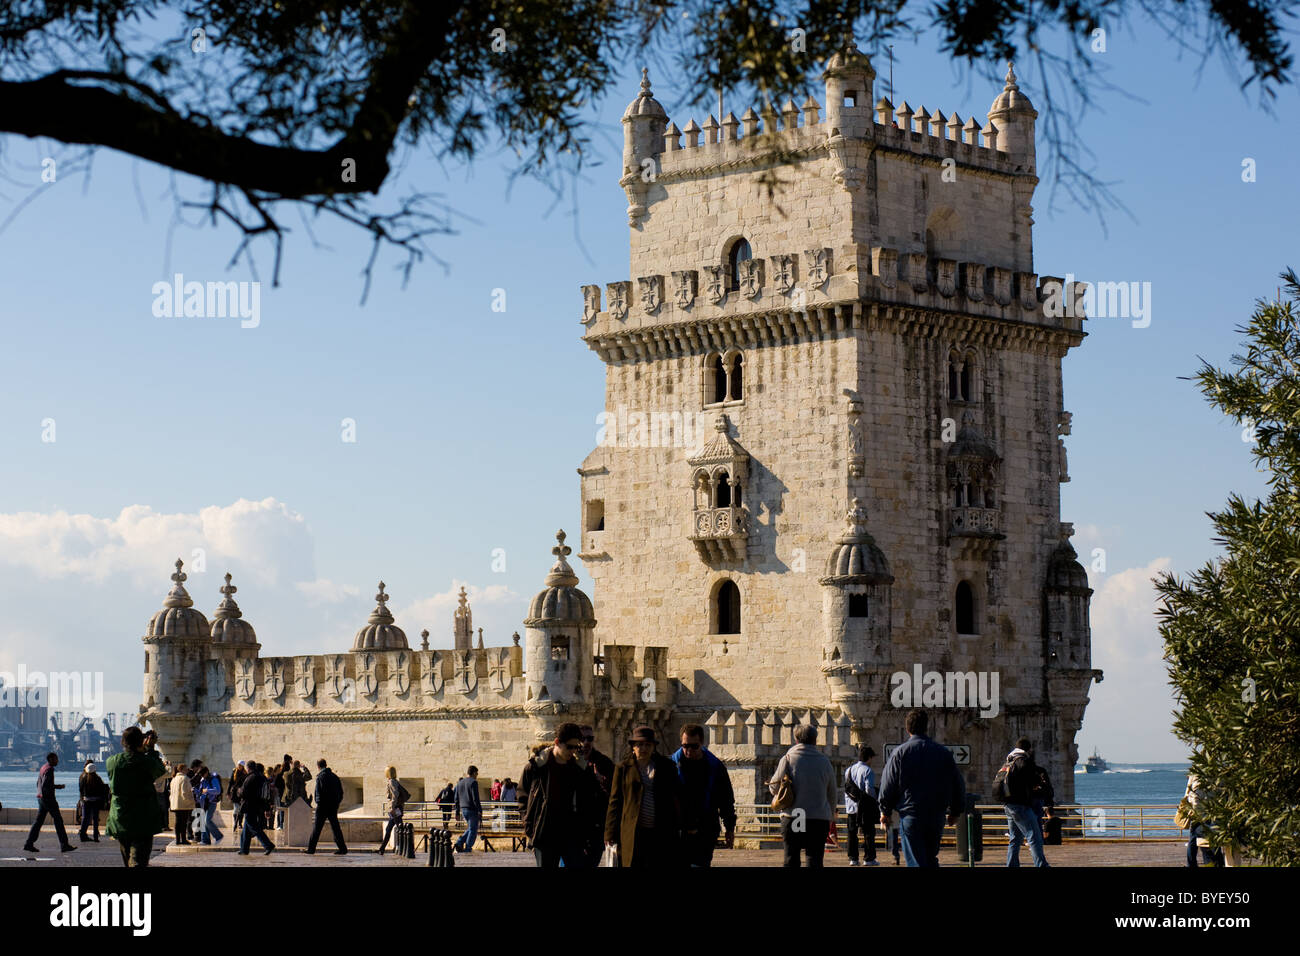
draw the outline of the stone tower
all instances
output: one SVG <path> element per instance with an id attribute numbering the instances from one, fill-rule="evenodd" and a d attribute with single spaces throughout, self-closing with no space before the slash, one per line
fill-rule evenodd
<path id="1" fill-rule="evenodd" d="M 850 43 L 825 65 L 825 114 L 814 100 L 677 126 L 655 99 L 647 75 L 624 116 L 623 187 L 629 199 L 630 277 L 583 288 L 584 340 L 607 366 L 603 437 L 581 466 L 582 547 L 603 642 L 642 648 L 665 646 L 676 676 L 674 720 L 706 723 L 713 750 L 731 765 L 739 797 L 752 800 L 801 720 L 822 725 L 821 746 L 841 765 L 860 741 L 881 750 L 904 739 L 896 676 L 934 673 L 945 696 L 927 698 L 932 737 L 957 749 L 970 789 L 988 796 L 992 775 L 1018 735 L 1031 736 L 1063 799 L 1073 796 L 1074 743 L 1092 679 L 1086 579 L 1059 516 L 1059 482 L 1066 480 L 1061 359 L 1084 339 L 1081 314 L 1043 309 L 1062 281 L 1033 272 L 1034 110 L 1011 70 L 984 123 L 874 99 L 872 64 Z M 973 700 L 979 685 L 998 690 L 992 707 Z"/>

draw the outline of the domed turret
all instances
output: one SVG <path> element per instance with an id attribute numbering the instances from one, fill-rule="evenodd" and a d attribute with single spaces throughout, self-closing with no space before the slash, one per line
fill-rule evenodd
<path id="1" fill-rule="evenodd" d="M 1049 563 L 1047 579 L 1047 587 L 1050 589 L 1071 592 L 1086 591 L 1090 594 L 1087 572 L 1077 560 L 1077 553 L 1070 543 L 1068 537 L 1064 537 L 1053 553 Z"/>
<path id="2" fill-rule="evenodd" d="M 524 711 L 530 716 L 537 739 L 549 739 L 556 715 L 564 713 L 567 719 L 585 720 L 592 702 L 595 618 L 591 600 L 577 587 L 578 579 L 565 557 L 573 550 L 565 542 L 565 531 L 556 534 L 557 544 L 551 551 L 557 558 L 544 582 L 545 588 L 534 597 L 525 620 L 525 645 L 527 698 Z"/>
<path id="3" fill-rule="evenodd" d="M 822 78 L 825 85 L 827 134 L 830 139 L 841 136 L 857 139 L 874 133 L 872 123 L 873 86 L 876 74 L 869 58 L 859 51 L 850 34 L 842 48 L 828 59 Z"/>
<path id="4" fill-rule="evenodd" d="M 179 557 L 175 563 L 176 571 L 170 578 L 174 583 L 164 600 L 163 607 L 151 619 L 146 633 L 146 637 L 166 637 L 206 639 L 210 637 L 209 624 L 204 615 L 193 607 L 193 602 L 183 583 L 189 576 L 182 572 L 183 563 Z"/>
<path id="5" fill-rule="evenodd" d="M 1069 541 L 1074 529 L 1071 523 L 1062 522 L 1060 526 L 1060 541 L 1050 557 L 1043 591 L 1044 599 L 1043 624 L 1047 639 L 1049 665 L 1055 668 L 1086 669 L 1091 667 L 1090 642 L 1089 599 L 1092 594 L 1085 569 L 1077 560 L 1077 554 Z"/>
<path id="6" fill-rule="evenodd" d="M 353 651 L 372 650 L 397 650 L 408 649 L 408 642 L 403 630 L 395 625 L 393 616 L 386 606 L 390 596 L 384 593 L 385 584 L 381 581 L 378 586 L 380 591 L 376 596 L 377 605 L 369 617 L 366 625 L 357 631 L 352 648 Z"/>
<path id="7" fill-rule="evenodd" d="M 823 620 L 825 632 L 821 670 L 828 680 L 831 703 L 840 707 L 849 718 L 855 742 L 860 742 L 875 721 L 891 656 L 892 638 L 892 574 L 887 560 L 866 529 L 867 512 L 860 499 L 853 498 L 846 516 L 848 526 L 832 549 L 827 564 L 827 573 L 817 582 L 823 586 Z"/>
<path id="8" fill-rule="evenodd" d="M 667 121 L 667 114 L 663 107 L 652 94 L 650 82 L 648 78 L 648 69 L 643 68 L 643 75 L 639 94 L 627 107 L 623 116 L 624 120 L 638 116 L 655 117 Z"/>
<path id="9" fill-rule="evenodd" d="M 1008 68 L 1003 89 L 994 100 L 988 115 L 989 120 L 997 129 L 997 148 L 1028 172 L 1033 172 L 1035 167 L 1035 121 L 1038 114 L 1029 99 L 1019 88 L 1012 63 L 1008 61 Z"/>
<path id="10" fill-rule="evenodd" d="M 247 645 L 256 643 L 256 637 L 253 627 L 246 621 L 242 619 L 242 613 L 232 596 L 238 589 L 231 584 L 232 574 L 226 573 L 224 586 L 217 590 L 224 595 L 215 612 L 210 632 L 212 640 L 217 643 L 231 645 L 236 644 Z"/>
<path id="11" fill-rule="evenodd" d="M 639 96 L 626 109 L 622 119 L 624 129 L 623 175 L 619 183 L 624 187 L 629 203 L 627 212 L 630 226 L 636 226 L 646 214 L 650 183 L 653 178 L 642 175 L 648 170 L 658 173 L 658 156 L 664 151 L 664 134 L 668 116 L 662 106 L 653 96 L 647 71 L 644 67 Z"/>
<path id="12" fill-rule="evenodd" d="M 593 607 L 589 598 L 577 587 L 578 578 L 565 559 L 572 549 L 564 544 L 566 534 L 562 530 L 556 534 L 559 545 L 551 551 L 558 557 L 544 581 L 546 587 L 535 596 L 529 606 L 528 618 L 532 620 L 584 626 L 591 626 L 595 624 Z"/>

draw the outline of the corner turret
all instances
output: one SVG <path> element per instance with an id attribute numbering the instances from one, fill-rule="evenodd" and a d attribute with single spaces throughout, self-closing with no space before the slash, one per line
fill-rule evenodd
<path id="1" fill-rule="evenodd" d="M 622 119 L 624 129 L 623 176 L 620 181 L 629 199 L 628 218 L 629 226 L 636 226 L 647 212 L 646 199 L 650 186 L 658 172 L 658 159 L 665 147 L 665 130 L 668 120 L 665 110 L 652 94 L 647 69 L 643 68 L 640 94 L 627 108 Z M 646 170 L 655 175 L 645 176 Z"/>
<path id="2" fill-rule="evenodd" d="M 1014 162 L 1021 172 L 1035 173 L 1035 121 L 1038 115 L 1028 97 L 1019 89 L 1012 63 L 1008 62 L 1008 68 L 1003 89 L 994 102 L 988 114 L 989 121 L 996 129 L 996 148 Z"/>

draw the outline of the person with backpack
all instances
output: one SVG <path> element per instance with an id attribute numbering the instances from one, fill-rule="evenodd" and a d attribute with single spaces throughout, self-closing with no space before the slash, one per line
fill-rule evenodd
<path id="1" fill-rule="evenodd" d="M 214 842 L 219 844 L 224 838 L 216 820 L 216 814 L 219 808 L 222 791 L 220 777 L 205 766 L 200 771 L 199 781 L 195 788 L 196 805 L 202 810 L 202 825 L 200 833 L 200 845 L 210 845 Z"/>
<path id="2" fill-rule="evenodd" d="M 1041 826 L 1035 801 L 1050 799 L 1050 793 L 1044 794 L 1041 780 L 1042 770 L 1034 763 L 1032 742 L 1026 737 L 1020 737 L 994 778 L 994 798 L 1003 804 L 1008 827 L 1007 867 L 1019 867 L 1019 852 L 1022 842 L 1029 845 L 1035 867 L 1049 867 L 1044 852 Z"/>
<path id="3" fill-rule="evenodd" d="M 382 840 L 377 852 L 382 855 L 385 851 L 391 833 L 395 826 L 401 824 L 404 813 L 404 805 L 410 798 L 410 794 L 398 778 L 395 766 L 389 766 L 386 771 L 387 781 L 387 798 L 391 805 L 387 823 Z"/>
<path id="4" fill-rule="evenodd" d="M 313 855 L 325 824 L 328 820 L 337 848 L 334 855 L 345 855 L 348 851 L 338 819 L 338 811 L 343 799 L 343 789 L 341 781 L 328 767 L 325 758 L 318 759 L 314 801 L 315 805 L 315 821 L 306 852 Z"/>
<path id="5" fill-rule="evenodd" d="M 850 866 L 877 866 L 875 839 L 875 831 L 880 819 L 879 806 L 876 796 L 874 773 L 868 763 L 875 755 L 874 749 L 864 744 L 858 750 L 858 761 L 846 768 L 844 778 L 845 806 L 848 823 L 848 845 L 847 852 Z M 859 863 L 858 844 L 859 829 L 863 836 L 863 861 Z"/>
<path id="6" fill-rule="evenodd" d="M 802 723 L 794 732 L 796 743 L 782 756 L 768 785 L 775 798 L 773 805 L 781 810 L 785 867 L 801 867 L 800 851 L 805 852 L 809 868 L 823 868 L 827 836 L 834 830 L 838 803 L 835 772 L 829 760 L 816 746 L 818 735 L 816 727 Z"/>
<path id="7" fill-rule="evenodd" d="M 455 796 L 454 786 L 449 780 L 445 786 L 437 795 L 435 799 L 440 808 L 442 815 L 443 827 L 448 829 L 451 819 Z"/>
<path id="8" fill-rule="evenodd" d="M 269 784 L 262 772 L 262 765 L 253 760 L 245 762 L 248 771 L 240 790 L 240 800 L 244 810 L 244 819 L 240 837 L 239 855 L 248 855 L 252 838 L 256 837 L 268 856 L 276 847 L 267 837 L 264 830 L 265 815 L 269 804 L 269 800 L 267 791 Z"/>

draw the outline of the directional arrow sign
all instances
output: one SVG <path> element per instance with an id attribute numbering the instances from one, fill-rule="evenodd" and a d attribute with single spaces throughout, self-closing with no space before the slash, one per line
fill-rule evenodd
<path id="1" fill-rule="evenodd" d="M 969 765 L 970 761 L 970 745 L 958 744 L 956 745 L 946 745 L 953 755 L 956 764 L 961 765 Z"/>

